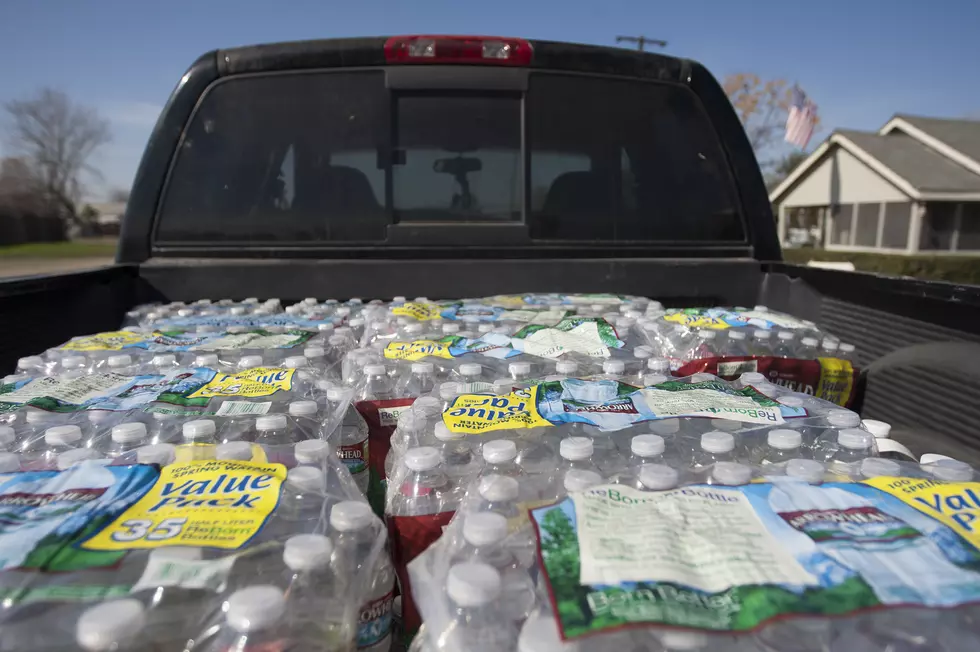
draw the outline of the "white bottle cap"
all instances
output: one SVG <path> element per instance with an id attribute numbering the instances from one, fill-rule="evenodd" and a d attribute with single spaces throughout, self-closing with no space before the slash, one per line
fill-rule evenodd
<path id="1" fill-rule="evenodd" d="M 854 353 L 855 349 L 855 345 L 848 343 L 843 343 L 843 342 L 838 345 L 838 352 L 849 355 Z"/>
<path id="2" fill-rule="evenodd" d="M 406 296 L 399 295 L 394 297 L 393 298 L 392 302 L 397 304 L 401 304 L 405 303 L 407 300 Z"/>
<path id="3" fill-rule="evenodd" d="M 586 460 L 592 456 L 594 449 L 594 445 L 592 439 L 588 437 L 574 436 L 561 439 L 559 447 L 560 456 L 565 459 L 576 461 L 579 460 Z"/>
<path id="4" fill-rule="evenodd" d="M 227 600 L 226 620 L 229 626 L 241 633 L 248 633 L 265 630 L 277 624 L 285 614 L 286 602 L 283 593 L 279 588 L 271 585 L 257 585 L 236 591 Z"/>
<path id="5" fill-rule="evenodd" d="M 486 500 L 494 502 L 499 501 L 512 501 L 517 499 L 519 494 L 519 485 L 517 480 L 513 477 L 491 474 L 480 479 L 478 489 L 481 496 Z"/>
<path id="6" fill-rule="evenodd" d="M 434 372 L 434 364 L 431 362 L 415 362 L 411 364 L 411 369 L 412 373 L 421 374 L 430 374 Z"/>
<path id="7" fill-rule="evenodd" d="M 935 453 L 926 453 L 921 456 L 920 461 L 919 459 L 920 464 L 932 464 L 937 462 L 941 460 L 953 460 L 954 458 L 947 456 Z"/>
<path id="8" fill-rule="evenodd" d="M 262 366 L 263 362 L 262 357 L 257 355 L 248 355 L 240 358 L 237 366 L 241 369 L 248 369 Z"/>
<path id="9" fill-rule="evenodd" d="M 818 343 L 818 339 L 811 337 L 806 337 L 801 339 L 801 344 L 808 347 L 816 347 Z"/>
<path id="10" fill-rule="evenodd" d="M 324 491 L 324 481 L 323 476 L 320 470 L 312 466 L 297 466 L 287 471 L 286 484 L 294 490 L 298 492 L 308 492 L 317 493 Z"/>
<path id="11" fill-rule="evenodd" d="M 230 308 L 229 313 L 232 315 L 244 315 L 246 312 L 246 308 L 242 306 L 235 306 Z"/>
<path id="12" fill-rule="evenodd" d="M 60 415 L 40 410 L 29 410 L 26 414 L 26 421 L 28 424 L 35 425 L 54 422 L 58 419 Z"/>
<path id="13" fill-rule="evenodd" d="M 638 473 L 639 482 L 648 489 L 653 490 L 666 490 L 677 486 L 679 478 L 677 470 L 662 464 L 642 464 Z"/>
<path id="14" fill-rule="evenodd" d="M 792 340 L 795 336 L 794 332 L 787 330 L 782 330 L 777 333 L 777 338 L 785 341 Z"/>
<path id="15" fill-rule="evenodd" d="M 861 461 L 860 470 L 862 475 L 869 478 L 880 476 L 897 476 L 901 474 L 901 467 L 899 463 L 891 459 L 869 457 Z"/>
<path id="16" fill-rule="evenodd" d="M 447 323 L 442 325 L 442 332 L 445 334 L 453 334 L 458 333 L 461 329 L 460 325 L 456 323 Z"/>
<path id="17" fill-rule="evenodd" d="M 602 476 L 595 471 L 583 469 L 568 469 L 565 473 L 563 480 L 563 485 L 566 491 L 571 492 L 584 491 L 603 482 Z"/>
<path id="18" fill-rule="evenodd" d="M 0 446 L 5 446 L 10 444 L 14 441 L 16 437 L 13 428 L 4 425 L 0 425 Z"/>
<path id="19" fill-rule="evenodd" d="M 44 367 L 44 359 L 39 356 L 27 356 L 19 359 L 17 365 L 17 369 L 27 369 L 37 367 Z"/>
<path id="20" fill-rule="evenodd" d="M 824 339 L 821 343 L 821 348 L 828 351 L 836 351 L 838 347 L 838 343 L 836 341 L 829 339 Z"/>
<path id="21" fill-rule="evenodd" d="M 482 323 L 478 325 L 477 329 L 479 333 L 483 334 L 492 332 L 494 328 L 493 324 L 487 323 Z"/>
<path id="22" fill-rule="evenodd" d="M 375 517 L 369 504 L 365 502 L 348 500 L 339 502 L 332 507 L 329 517 L 329 525 L 335 530 L 342 532 L 347 532 L 361 530 L 375 523 Z"/>
<path id="23" fill-rule="evenodd" d="M 669 381 L 668 377 L 659 373 L 649 373 L 643 375 L 642 380 L 644 386 L 647 387 L 658 385 Z"/>
<path id="24" fill-rule="evenodd" d="M 300 534 L 289 537 L 284 544 L 283 555 L 283 561 L 288 568 L 297 572 L 311 571 L 328 567 L 330 563 L 333 550 L 333 543 L 328 537 L 317 534 Z"/>
<path id="25" fill-rule="evenodd" d="M 85 610 L 78 618 L 75 629 L 76 639 L 79 646 L 91 652 L 106 652 L 122 647 L 128 647 L 131 642 L 137 638 L 146 623 L 146 612 L 141 602 L 132 597 L 103 602 Z"/>
<path id="26" fill-rule="evenodd" d="M 469 544 L 477 547 L 496 544 L 504 540 L 508 533 L 508 525 L 507 520 L 503 515 L 492 512 L 482 512 L 468 514 L 463 521 L 463 537 Z"/>
<path id="27" fill-rule="evenodd" d="M 58 455 L 56 459 L 56 465 L 59 470 L 66 470 L 79 463 L 84 461 L 91 460 L 103 459 L 102 455 L 98 452 L 92 449 L 86 448 L 79 448 L 66 451 Z"/>
<path id="28" fill-rule="evenodd" d="M 763 374 L 756 372 L 746 372 L 741 374 L 738 380 L 743 384 L 759 384 L 768 382 Z"/>
<path id="29" fill-rule="evenodd" d="M 558 374 L 573 375 L 577 373 L 578 369 L 578 364 L 574 361 L 568 360 L 557 361 L 555 369 Z"/>
<path id="30" fill-rule="evenodd" d="M 740 330 L 730 330 L 728 334 L 729 339 L 738 340 L 745 340 L 746 336 L 745 332 Z"/>
<path id="31" fill-rule="evenodd" d="M 159 443 L 140 447 L 136 452 L 137 462 L 141 464 L 157 464 L 161 466 L 165 466 L 174 462 L 176 455 L 176 450 L 174 445 L 165 443 Z"/>
<path id="32" fill-rule="evenodd" d="M 455 441 L 465 439 L 465 433 L 459 433 L 451 431 L 445 423 L 441 422 L 437 422 L 434 427 L 434 437 L 440 441 Z"/>
<path id="33" fill-rule="evenodd" d="M 460 391 L 459 383 L 453 382 L 445 382 L 440 384 L 438 390 L 440 398 L 444 401 L 448 401 L 459 395 Z"/>
<path id="34" fill-rule="evenodd" d="M 308 360 L 303 356 L 291 356 L 284 359 L 282 366 L 288 369 L 297 369 L 309 366 Z"/>
<path id="35" fill-rule="evenodd" d="M 532 368 L 530 362 L 513 362 L 508 365 L 508 372 L 513 375 L 523 375 L 530 374 Z"/>
<path id="36" fill-rule="evenodd" d="M 650 347 L 645 345 L 641 345 L 634 348 L 633 354 L 634 358 L 643 360 L 651 358 L 654 354 L 654 350 Z"/>
<path id="37" fill-rule="evenodd" d="M 753 337 L 757 339 L 767 340 L 770 339 L 771 333 L 769 330 L 758 329 L 753 332 Z"/>
<path id="38" fill-rule="evenodd" d="M 778 402 L 781 404 L 788 407 L 798 408 L 803 406 L 803 399 L 797 396 L 786 396 L 778 398 Z"/>
<path id="39" fill-rule="evenodd" d="M 0 473 L 7 473 L 16 471 L 20 469 L 20 462 L 19 457 L 16 453 L 0 452 Z"/>
<path id="40" fill-rule="evenodd" d="M 625 370 L 625 363 L 621 360 L 605 360 L 602 364 L 603 373 L 608 374 L 622 374 Z"/>
<path id="41" fill-rule="evenodd" d="M 151 364 L 156 367 L 173 366 L 176 362 L 176 356 L 173 354 L 161 354 L 153 356 L 151 360 Z"/>
<path id="42" fill-rule="evenodd" d="M 460 365 L 458 369 L 460 375 L 465 377 L 474 376 L 478 376 L 482 374 L 482 365 L 475 363 L 466 363 Z"/>
<path id="43" fill-rule="evenodd" d="M 704 330 L 700 332 L 699 331 L 698 336 L 703 340 L 714 340 L 717 336 L 717 332 L 713 330 Z"/>
<path id="44" fill-rule="evenodd" d="M 769 431 L 767 438 L 767 442 L 770 447 L 780 450 L 791 450 L 801 447 L 802 443 L 802 437 L 800 432 L 789 429 L 781 428 Z"/>
<path id="45" fill-rule="evenodd" d="M 328 442 L 321 440 L 314 439 L 297 442 L 294 446 L 294 456 L 298 463 L 303 464 L 320 464 L 329 457 L 330 450 Z"/>
<path id="46" fill-rule="evenodd" d="M 126 354 L 108 356 L 107 361 L 107 365 L 111 368 L 116 368 L 130 366 L 132 363 L 132 357 Z"/>
<path id="47" fill-rule="evenodd" d="M 746 484 L 750 482 L 752 475 L 752 468 L 746 465 L 740 463 L 727 461 L 720 461 L 715 464 L 712 470 L 712 478 L 717 482 L 722 484 L 736 486 Z"/>
<path id="48" fill-rule="evenodd" d="M 447 578 L 446 590 L 450 599 L 457 605 L 461 607 L 477 607 L 489 604 L 497 600 L 501 592 L 501 579 L 499 573 L 492 567 L 486 564 L 474 562 L 456 564 L 450 568 Z"/>
<path id="49" fill-rule="evenodd" d="M 93 424 L 98 424 L 107 420 L 114 413 L 106 410 L 93 410 L 88 412 L 88 421 Z"/>
<path id="50" fill-rule="evenodd" d="M 82 434 L 79 426 L 69 425 L 53 426 L 47 429 L 44 434 L 45 443 L 48 445 L 60 445 L 62 446 L 75 444 L 82 439 Z"/>
<path id="51" fill-rule="evenodd" d="M 517 448 L 514 441 L 501 439 L 487 442 L 482 446 L 482 454 L 485 461 L 494 464 L 513 461 L 517 456 Z"/>
<path id="52" fill-rule="evenodd" d="M 419 334 L 424 331 L 424 327 L 421 323 L 408 323 L 404 328 L 405 332 L 411 335 Z"/>
<path id="53" fill-rule="evenodd" d="M 767 312 L 769 309 L 766 305 L 758 304 L 754 306 L 754 311 L 763 312 Z"/>
<path id="54" fill-rule="evenodd" d="M 328 338 L 328 344 L 333 347 L 340 347 L 345 346 L 347 342 L 346 338 L 342 335 L 336 332 Z"/>
<path id="55" fill-rule="evenodd" d="M 325 348 L 318 346 L 313 346 L 309 347 L 306 347 L 303 352 L 303 357 L 308 359 L 313 358 L 321 358 L 325 356 Z"/>
<path id="56" fill-rule="evenodd" d="M 255 423 L 256 430 L 261 432 L 285 429 L 288 425 L 287 416 L 280 414 L 274 414 L 270 415 L 265 415 L 257 417 Z"/>
<path id="57" fill-rule="evenodd" d="M 382 376 L 386 375 L 387 371 L 385 366 L 381 364 L 372 363 L 364 366 L 364 371 L 365 375 L 370 376 Z"/>
<path id="58" fill-rule="evenodd" d="M 865 419 L 860 423 L 877 439 L 882 439 L 889 438 L 892 425 L 883 421 L 871 419 Z"/>
<path id="59" fill-rule="evenodd" d="M 147 433 L 145 424 L 140 422 L 129 422 L 119 424 L 113 427 L 111 431 L 111 440 L 117 443 L 131 443 L 140 441 L 145 439 Z"/>
<path id="60" fill-rule="evenodd" d="M 216 459 L 225 460 L 250 461 L 253 455 L 252 446 L 249 442 L 243 441 L 233 441 L 217 445 L 215 452 Z"/>
<path id="61" fill-rule="evenodd" d="M 84 367 L 86 363 L 86 360 L 84 356 L 64 356 L 61 361 L 62 367 L 67 368 L 75 368 Z"/>
<path id="62" fill-rule="evenodd" d="M 701 449 L 709 453 L 720 454 L 730 452 L 734 450 L 735 444 L 734 438 L 730 433 L 716 430 L 701 434 L 700 443 Z"/>
<path id="63" fill-rule="evenodd" d="M 785 467 L 786 476 L 800 479 L 812 484 L 816 484 L 822 481 L 825 473 L 825 468 L 819 461 L 800 458 L 796 458 L 788 461 Z"/>
<path id="64" fill-rule="evenodd" d="M 331 323 L 321 323 L 317 325 L 318 332 L 328 332 L 334 330 L 335 326 Z"/>
<path id="65" fill-rule="evenodd" d="M 200 439 L 207 438 L 215 434 L 216 428 L 214 421 L 206 419 L 195 420 L 184 423 L 182 427 L 182 433 L 184 438 L 189 439 Z"/>
<path id="66" fill-rule="evenodd" d="M 217 354 L 203 354 L 195 356 L 194 365 L 200 367 L 212 367 L 218 364 L 219 360 Z"/>
<path id="67" fill-rule="evenodd" d="M 311 400 L 301 400 L 288 403 L 288 411 L 291 416 L 315 417 L 318 411 L 318 406 L 316 402 Z"/>
<path id="68" fill-rule="evenodd" d="M 492 392 L 493 391 L 495 395 L 507 395 L 513 391 L 513 385 L 515 381 L 509 377 L 496 379 L 492 384 L 493 386 Z"/>
<path id="69" fill-rule="evenodd" d="M 947 458 L 948 459 L 940 459 L 930 464 L 923 464 L 923 468 L 932 474 L 936 479 L 947 482 L 967 482 L 972 480 L 974 475 L 974 470 L 970 465 L 961 461 Z"/>
<path id="70" fill-rule="evenodd" d="M 670 366 L 669 360 L 662 358 L 650 358 L 647 362 L 647 368 L 651 371 L 661 373 L 665 373 L 669 372 Z"/>
<path id="71" fill-rule="evenodd" d="M 633 454 L 642 457 L 653 457 L 663 454 L 665 447 L 664 437 L 654 434 L 648 435 L 637 435 L 632 437 L 630 447 Z"/>
<path id="72" fill-rule="evenodd" d="M 874 440 L 880 456 L 891 458 L 895 458 L 897 456 L 901 456 L 897 459 L 913 462 L 916 460 L 915 456 L 907 447 L 895 440 L 888 438 L 884 439 L 876 439 Z"/>
<path id="73" fill-rule="evenodd" d="M 194 310 L 189 308 L 182 308 L 177 311 L 177 315 L 182 318 L 191 316 L 194 314 Z"/>
<path id="74" fill-rule="evenodd" d="M 326 397 L 328 401 L 335 402 L 340 402 L 345 396 L 348 391 L 344 387 L 331 385 L 326 389 Z"/>
<path id="75" fill-rule="evenodd" d="M 856 413 L 849 410 L 840 409 L 829 412 L 825 418 L 829 425 L 838 428 L 853 428 L 859 426 L 861 421 L 860 416 Z"/>
<path id="76" fill-rule="evenodd" d="M 423 446 L 409 449 L 404 456 L 404 463 L 411 471 L 421 472 L 431 470 L 437 468 L 442 461 L 442 457 L 440 453 L 436 448 Z"/>
<path id="77" fill-rule="evenodd" d="M 657 419 L 649 422 L 649 429 L 652 433 L 663 436 L 667 436 L 675 434 L 679 431 L 681 422 L 680 418 L 665 418 L 663 419 Z"/>
<path id="78" fill-rule="evenodd" d="M 664 648 L 672 652 L 691 651 L 697 651 L 707 646 L 708 642 L 708 637 L 705 633 L 690 631 L 682 631 L 666 630 L 658 634 L 661 643 Z"/>
<path id="79" fill-rule="evenodd" d="M 318 303 L 318 299 L 315 297 L 307 297 L 303 299 L 303 303 L 307 305 L 315 305 Z"/>
<path id="80" fill-rule="evenodd" d="M 868 432 L 855 428 L 848 428 L 838 432 L 838 444 L 843 447 L 852 450 L 861 450 L 871 448 L 873 441 L 873 436 Z"/>

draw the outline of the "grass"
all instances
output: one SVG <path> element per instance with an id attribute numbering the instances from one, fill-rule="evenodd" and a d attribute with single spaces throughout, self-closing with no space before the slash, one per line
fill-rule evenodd
<path id="1" fill-rule="evenodd" d="M 62 258 L 113 257 L 116 252 L 117 246 L 115 241 L 99 241 L 75 241 L 44 243 L 33 243 L 0 247 L 0 259 L 15 258 L 34 258 L 41 259 Z"/>
<path id="2" fill-rule="evenodd" d="M 980 285 L 980 257 L 960 255 L 934 255 L 922 254 L 909 256 L 892 254 L 828 251 L 805 248 L 803 249 L 783 249 L 784 259 L 788 262 L 804 264 L 810 260 L 827 261 L 843 261 L 852 262 L 857 270 L 896 276 L 906 276 L 923 279 L 945 281 L 955 283 Z"/>

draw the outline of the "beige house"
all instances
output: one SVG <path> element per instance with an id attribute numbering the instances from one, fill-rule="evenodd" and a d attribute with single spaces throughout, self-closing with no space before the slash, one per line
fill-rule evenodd
<path id="1" fill-rule="evenodd" d="M 769 195 L 778 215 L 780 239 L 784 247 L 811 246 L 840 251 L 871 251 L 885 253 L 967 253 L 975 255 L 980 251 L 980 120 L 955 120 L 896 115 L 877 132 L 836 130 Z"/>

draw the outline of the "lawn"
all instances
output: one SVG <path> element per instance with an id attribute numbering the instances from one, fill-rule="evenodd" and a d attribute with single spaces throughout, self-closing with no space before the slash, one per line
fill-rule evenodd
<path id="1" fill-rule="evenodd" d="M 0 247 L 0 259 L 23 258 L 49 259 L 54 258 L 85 258 L 90 257 L 111 258 L 115 256 L 117 246 L 115 241 L 97 240 L 99 241 L 76 241 L 45 243 L 33 243 Z"/>

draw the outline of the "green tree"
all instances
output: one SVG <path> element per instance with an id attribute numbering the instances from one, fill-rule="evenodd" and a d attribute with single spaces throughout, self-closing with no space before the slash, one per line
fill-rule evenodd
<path id="1" fill-rule="evenodd" d="M 592 620 L 592 612 L 587 599 L 591 587 L 581 585 L 579 580 L 581 563 L 577 534 L 567 514 L 559 508 L 554 508 L 547 513 L 542 521 L 541 526 L 548 536 L 542 538 L 542 554 L 556 601 L 576 604 L 582 616 L 582 625 L 587 626 Z"/>

